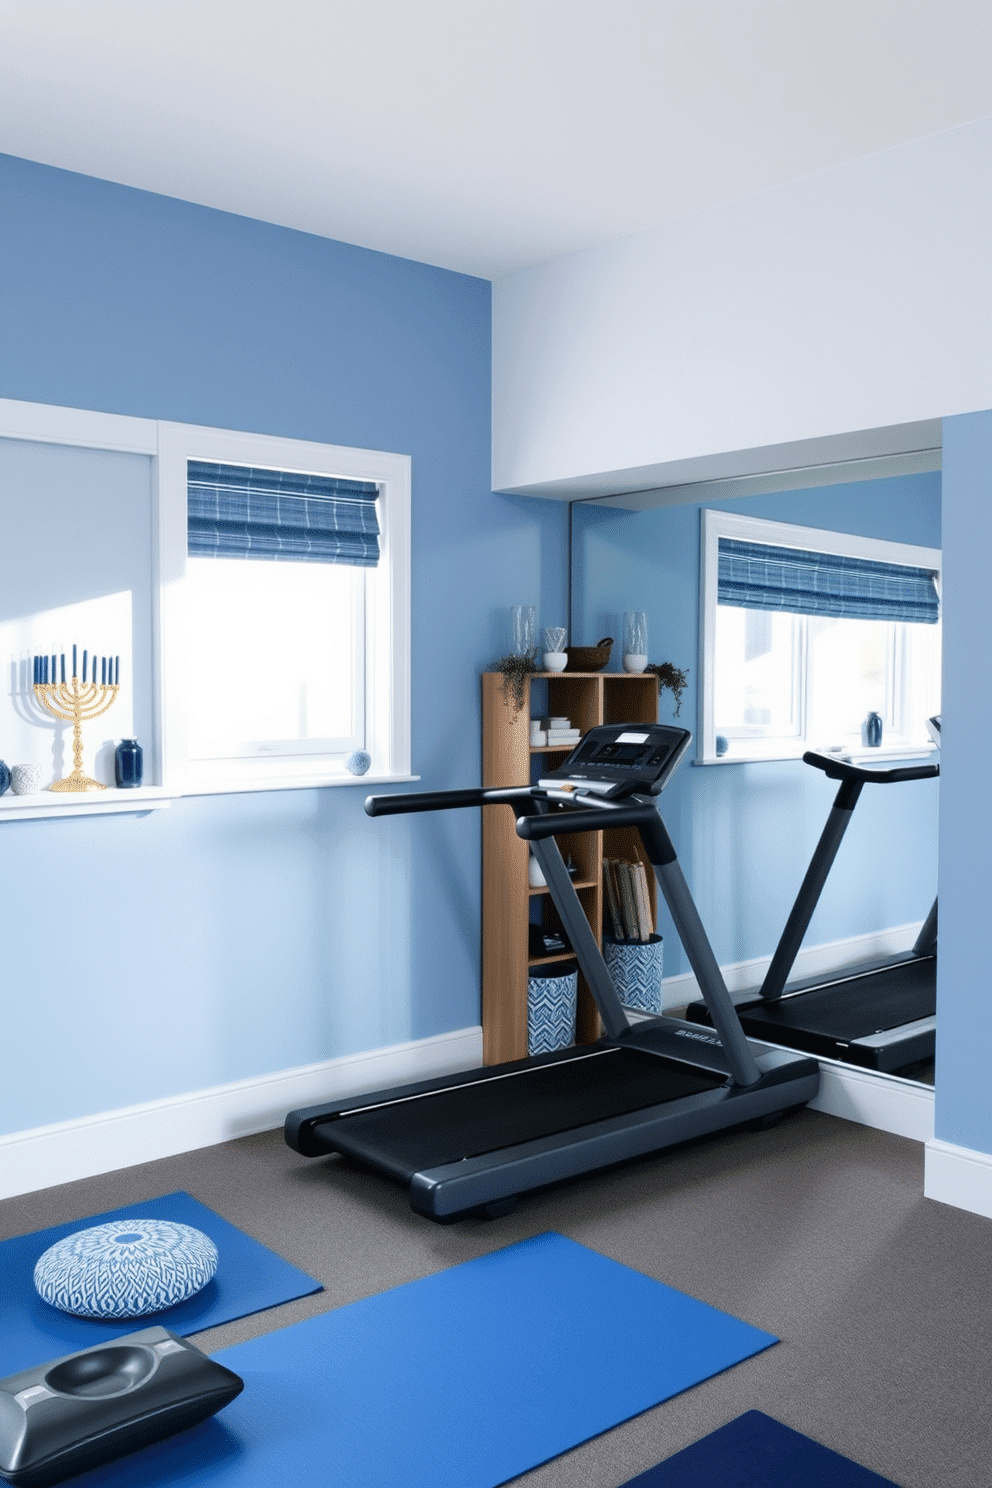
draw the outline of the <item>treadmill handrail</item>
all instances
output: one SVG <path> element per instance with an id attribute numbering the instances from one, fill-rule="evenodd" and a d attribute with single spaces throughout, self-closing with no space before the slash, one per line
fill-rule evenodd
<path id="1" fill-rule="evenodd" d="M 803 762 L 821 770 L 828 778 L 841 780 L 883 784 L 912 780 L 933 778 L 939 776 L 940 768 L 936 763 L 881 769 L 856 765 L 840 758 L 815 751 L 806 751 L 802 757 Z"/>
<path id="2" fill-rule="evenodd" d="M 939 776 L 939 765 L 931 763 L 883 770 L 861 767 L 815 751 L 806 751 L 802 761 L 822 770 L 826 777 L 840 781 L 837 793 L 761 985 L 759 996 L 765 1002 L 775 1002 L 781 998 L 858 800 L 864 784 L 883 784 L 933 778 Z M 936 904 L 925 922 L 925 928 L 936 930 Z M 917 945 L 923 946 L 922 934 Z"/>
<path id="3" fill-rule="evenodd" d="M 532 788 L 524 786 L 499 788 L 479 787 L 442 791 L 369 795 L 364 802 L 364 811 L 371 817 L 451 809 L 469 808 L 495 802 L 524 801 L 533 795 Z"/>
<path id="4" fill-rule="evenodd" d="M 540 815 L 521 816 L 517 822 L 517 834 L 530 842 L 564 834 L 602 830 L 606 827 L 635 826 L 652 823 L 657 815 L 654 806 L 636 800 L 634 804 L 615 804 L 605 800 L 590 807 L 587 797 L 580 805 L 575 806 L 555 795 L 544 798 L 565 809 Z M 609 821 L 604 820 L 604 813 L 609 813 Z M 542 792 L 537 794 L 540 800 Z"/>

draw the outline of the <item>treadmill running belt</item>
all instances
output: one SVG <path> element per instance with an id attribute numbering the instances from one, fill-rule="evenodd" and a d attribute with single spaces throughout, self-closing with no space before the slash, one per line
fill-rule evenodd
<path id="1" fill-rule="evenodd" d="M 838 980 L 775 1002 L 756 1002 L 737 1007 L 739 1014 L 766 1030 L 799 1028 L 831 1040 L 845 1043 L 931 1016 L 935 1013 L 936 958 L 931 956 L 915 958 L 846 980 Z"/>
<path id="2" fill-rule="evenodd" d="M 368 1162 L 403 1183 L 409 1183 L 414 1174 L 475 1156 L 716 1088 L 726 1083 L 725 1075 L 690 1069 L 674 1061 L 624 1048 L 612 1048 L 546 1065 L 527 1067 L 504 1076 L 481 1076 L 481 1080 L 405 1101 L 405 1119 L 399 1123 L 397 1102 L 348 1114 L 318 1126 L 314 1132 L 329 1148 Z"/>

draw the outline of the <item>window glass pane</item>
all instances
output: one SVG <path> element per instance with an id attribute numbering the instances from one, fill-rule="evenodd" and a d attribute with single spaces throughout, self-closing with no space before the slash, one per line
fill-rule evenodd
<path id="1" fill-rule="evenodd" d="M 891 622 L 842 618 L 810 617 L 807 701 L 808 716 L 807 736 L 813 744 L 860 743 L 862 724 L 870 711 L 878 712 L 883 721 L 883 736 L 892 734 L 895 722 L 894 701 L 895 627 Z"/>
<path id="2" fill-rule="evenodd" d="M 715 731 L 728 737 L 797 737 L 800 727 L 798 659 L 803 620 L 791 614 L 717 604 L 715 656 Z"/>
<path id="3" fill-rule="evenodd" d="M 864 744 L 863 725 L 870 710 L 879 713 L 883 721 L 882 745 L 928 745 L 926 718 L 940 709 L 940 627 L 865 620 L 816 618 L 809 621 L 807 705 L 808 711 L 807 736 L 814 746 L 836 744 L 857 748 Z"/>
<path id="4" fill-rule="evenodd" d="M 908 744 L 929 746 L 931 742 L 925 720 L 941 712 L 941 623 L 933 626 L 907 624 L 899 628 L 903 633 L 902 711 L 901 730 Z"/>
<path id="5" fill-rule="evenodd" d="M 256 754 L 345 751 L 363 745 L 363 638 L 364 569 L 344 565 L 192 558 L 187 561 L 188 637 L 188 732 L 190 757 L 200 759 Z"/>

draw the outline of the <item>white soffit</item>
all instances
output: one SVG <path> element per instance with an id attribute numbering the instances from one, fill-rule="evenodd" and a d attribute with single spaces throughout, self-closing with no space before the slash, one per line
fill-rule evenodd
<path id="1" fill-rule="evenodd" d="M 605 472 L 524 488 L 505 493 L 574 501 L 635 511 L 659 507 L 861 481 L 941 469 L 943 423 L 938 419 L 711 455 L 623 471 Z"/>
<path id="2" fill-rule="evenodd" d="M 0 0 L 0 150 L 17 156 L 484 277 L 494 278 L 782 184 L 992 113 L 992 5 L 983 0 L 597 0 L 243 0 Z"/>

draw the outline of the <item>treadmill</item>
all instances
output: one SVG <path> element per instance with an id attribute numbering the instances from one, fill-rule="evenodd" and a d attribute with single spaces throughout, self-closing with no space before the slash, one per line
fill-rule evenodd
<path id="1" fill-rule="evenodd" d="M 820 1077 L 815 1059 L 750 1043 L 745 1038 L 656 803 L 692 739 L 685 729 L 641 723 L 604 725 L 590 729 L 563 764 L 533 786 L 371 796 L 364 805 L 369 816 L 478 807 L 514 811 L 518 836 L 530 842 L 606 1032 L 596 1043 L 293 1111 L 285 1121 L 285 1141 L 307 1157 L 339 1153 L 406 1189 L 412 1210 L 442 1224 L 473 1214 L 493 1217 L 509 1211 L 524 1193 L 745 1123 L 768 1124 L 786 1110 L 802 1106 L 816 1094 Z M 622 826 L 637 829 L 712 1017 L 713 1033 L 664 1015 L 630 1024 L 555 841 L 571 834 Z"/>
<path id="2" fill-rule="evenodd" d="M 802 760 L 840 783 L 833 806 L 760 989 L 733 998 L 742 1026 L 749 1036 L 888 1074 L 934 1058 L 936 1029 L 936 975 L 937 899 L 932 905 L 910 953 L 894 959 L 876 960 L 844 969 L 833 975 L 786 983 L 864 784 L 884 785 L 939 776 L 939 764 L 929 764 L 887 769 L 855 765 L 836 757 L 809 750 Z M 696 1001 L 686 1009 L 688 1020 L 699 1026 L 711 1025 L 706 1002 Z M 939 744 L 940 717 L 929 720 L 931 734 Z"/>

